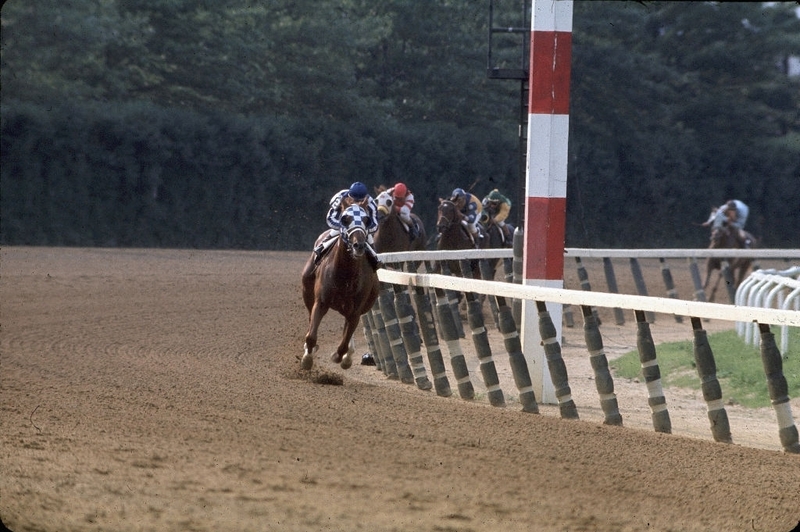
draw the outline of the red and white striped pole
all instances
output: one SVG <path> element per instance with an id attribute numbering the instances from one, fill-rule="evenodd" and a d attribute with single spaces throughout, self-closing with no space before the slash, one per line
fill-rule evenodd
<path id="1" fill-rule="evenodd" d="M 573 5 L 572 0 L 532 0 L 532 7 L 529 88 L 529 103 L 524 246 L 523 255 L 523 284 L 559 288 L 563 288 L 564 251 L 565 243 L 569 104 Z M 525 301 L 522 307 L 522 344 L 531 375 L 534 392 L 539 402 L 554 404 L 556 399 L 537 325 L 538 316 L 535 302 Z M 548 302 L 547 307 L 557 331 L 556 339 L 562 340 L 562 306 Z"/>

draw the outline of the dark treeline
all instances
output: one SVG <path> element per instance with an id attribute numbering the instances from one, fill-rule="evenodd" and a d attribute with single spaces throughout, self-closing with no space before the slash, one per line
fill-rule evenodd
<path id="1" fill-rule="evenodd" d="M 285 249 L 307 249 L 322 229 L 330 195 L 358 179 L 373 187 L 402 180 L 416 193 L 418 213 L 432 226 L 438 198 L 460 185 L 482 196 L 496 187 L 518 199 L 518 83 L 486 78 L 488 3 L 446 1 L 289 0 L 264 3 L 119 0 L 30 3 L 12 0 L 3 9 L 0 244 Z M 800 26 L 794 4 L 575 2 L 574 18 L 567 246 L 624 247 L 705 246 L 707 233 L 693 224 L 704 221 L 710 206 L 736 196 L 752 206 L 749 227 L 771 247 L 800 247 L 800 77 L 790 75 L 792 56 L 800 56 Z M 517 9 L 496 0 L 496 25 L 521 26 Z M 498 41 L 493 52 L 500 61 L 512 62 L 519 42 Z"/>

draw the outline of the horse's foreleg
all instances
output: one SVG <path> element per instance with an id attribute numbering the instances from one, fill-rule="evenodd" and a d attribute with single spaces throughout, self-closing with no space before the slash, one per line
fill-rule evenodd
<path id="1" fill-rule="evenodd" d="M 723 276 L 721 271 L 720 270 L 717 277 L 708 300 L 708 302 L 713 302 L 720 282 Z"/>
<path id="2" fill-rule="evenodd" d="M 342 339 L 336 351 L 331 357 L 332 361 L 340 364 L 343 369 L 347 369 L 351 367 L 352 363 L 352 357 L 354 350 L 352 338 L 361 316 L 356 315 L 355 317 L 347 318 L 344 325 Z"/>
<path id="3" fill-rule="evenodd" d="M 328 308 L 316 302 L 312 308 L 310 315 L 310 325 L 304 341 L 304 353 L 301 362 L 302 369 L 309 370 L 313 365 L 313 355 L 317 348 L 317 343 L 318 329 L 322 319 L 327 312 Z"/>

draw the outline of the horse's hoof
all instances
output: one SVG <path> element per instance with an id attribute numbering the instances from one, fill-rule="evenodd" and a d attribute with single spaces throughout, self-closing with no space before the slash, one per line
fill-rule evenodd
<path id="1" fill-rule="evenodd" d="M 301 368 L 304 370 L 310 370 L 313 366 L 313 355 L 309 353 L 305 353 L 302 358 L 301 361 Z"/>
<path id="2" fill-rule="evenodd" d="M 343 356 L 343 357 L 340 365 L 342 369 L 349 369 L 352 365 L 352 358 L 349 352 Z"/>
<path id="3" fill-rule="evenodd" d="M 337 364 L 339 364 L 342 360 L 342 356 L 337 353 L 339 352 L 335 352 L 331 354 L 331 361 Z"/>

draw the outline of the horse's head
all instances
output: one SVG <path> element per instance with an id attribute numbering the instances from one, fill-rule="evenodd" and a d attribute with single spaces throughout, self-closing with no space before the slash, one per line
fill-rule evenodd
<path id="1" fill-rule="evenodd" d="M 387 190 L 383 190 L 375 199 L 377 205 L 378 217 L 380 223 L 383 219 L 391 213 L 393 205 L 393 200 L 391 194 Z"/>
<path id="2" fill-rule="evenodd" d="M 459 222 L 462 216 L 455 204 L 450 199 L 440 199 L 440 203 L 438 208 L 437 225 L 437 232 L 442 233 L 445 231 L 452 225 Z"/>
<path id="3" fill-rule="evenodd" d="M 726 249 L 739 247 L 737 239 L 733 232 L 734 230 L 731 225 L 725 222 L 719 227 L 711 229 L 709 249 Z"/>
<path id="4" fill-rule="evenodd" d="M 366 210 L 358 205 L 351 205 L 345 210 L 340 219 L 341 225 L 340 236 L 346 245 L 349 253 L 354 257 L 359 257 L 363 256 L 366 250 L 367 240 L 367 228 L 370 222 L 370 218 Z"/>

